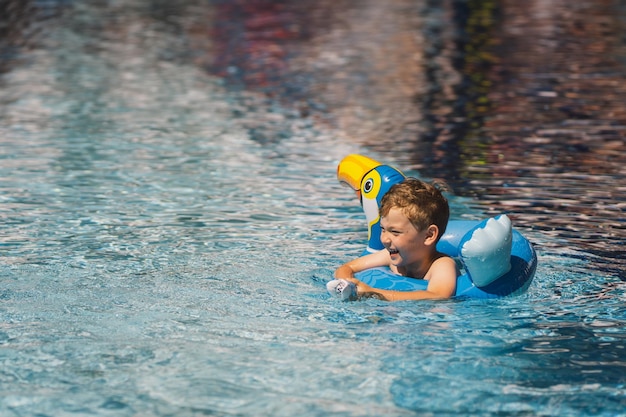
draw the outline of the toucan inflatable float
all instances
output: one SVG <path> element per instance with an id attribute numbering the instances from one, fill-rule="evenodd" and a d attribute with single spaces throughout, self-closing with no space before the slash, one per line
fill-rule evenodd
<path id="1" fill-rule="evenodd" d="M 520 294 L 526 291 L 533 279 L 537 264 L 536 253 L 528 240 L 512 227 L 511 222 L 505 214 L 482 221 L 470 221 L 450 220 L 444 233 L 437 245 L 437 250 L 454 258 L 461 268 L 454 297 L 487 298 L 495 298 Z M 361 155 L 352 154 L 344 158 L 339 164 L 337 170 L 338 180 L 347 184 L 357 192 L 368 223 L 368 245 L 363 254 L 370 253 L 384 249 L 380 239 L 380 221 L 378 210 L 382 196 L 395 184 L 405 179 L 404 174 L 397 169 Z M 401 276 L 394 273 L 388 268 L 373 268 L 356 274 L 357 279 L 375 288 L 391 290 L 406 291 L 426 290 L 428 284 L 426 280 Z M 332 280 L 326 286 L 330 293 L 342 299 L 353 299 L 353 294 L 349 294 L 343 280 Z"/>

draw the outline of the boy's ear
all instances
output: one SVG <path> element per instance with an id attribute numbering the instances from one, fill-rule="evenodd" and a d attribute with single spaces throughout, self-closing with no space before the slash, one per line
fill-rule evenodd
<path id="1" fill-rule="evenodd" d="M 438 226 L 437 226 L 433 224 L 433 225 L 428 226 L 425 240 L 424 244 L 430 245 L 435 244 L 439 235 L 439 231 Z"/>

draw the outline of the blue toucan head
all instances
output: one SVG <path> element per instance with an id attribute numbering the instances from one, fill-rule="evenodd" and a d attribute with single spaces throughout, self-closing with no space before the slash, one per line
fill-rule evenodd
<path id="1" fill-rule="evenodd" d="M 372 252 L 380 250 L 384 248 L 380 240 L 381 235 L 379 209 L 381 200 L 385 193 L 395 184 L 404 180 L 405 176 L 397 169 L 361 155 L 351 154 L 344 158 L 339 164 L 337 170 L 337 176 L 340 181 L 346 183 L 356 191 L 366 217 L 368 225 L 368 251 Z"/>

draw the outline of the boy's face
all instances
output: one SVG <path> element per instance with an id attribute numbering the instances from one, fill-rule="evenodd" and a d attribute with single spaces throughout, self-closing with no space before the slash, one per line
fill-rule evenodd
<path id="1" fill-rule="evenodd" d="M 380 222 L 381 228 L 381 241 L 385 247 L 389 252 L 391 259 L 391 263 L 397 267 L 409 268 L 413 265 L 422 262 L 425 257 L 429 256 L 429 252 L 425 241 L 427 237 L 428 230 L 418 231 L 400 209 L 396 208 L 391 208 L 386 216 L 382 217 Z"/>

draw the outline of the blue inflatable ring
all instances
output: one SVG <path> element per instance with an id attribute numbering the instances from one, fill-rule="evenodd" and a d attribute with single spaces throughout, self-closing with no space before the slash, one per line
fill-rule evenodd
<path id="1" fill-rule="evenodd" d="M 462 273 L 458 276 L 456 291 L 453 297 L 494 298 L 521 294 L 526 291 L 533 279 L 537 264 L 536 254 L 530 242 L 521 234 L 512 228 L 509 218 L 503 215 L 494 218 L 478 221 L 451 220 L 436 249 L 457 260 Z M 380 230 L 378 208 L 381 199 L 391 186 L 403 180 L 405 176 L 397 169 L 361 155 L 352 154 L 343 159 L 337 167 L 337 178 L 352 187 L 356 192 L 365 213 L 368 224 L 368 245 L 363 254 L 385 249 L 380 240 Z M 394 273 L 388 268 L 374 268 L 357 273 L 355 277 L 374 288 L 403 291 L 425 290 L 428 284 L 426 280 L 400 276 Z"/>

